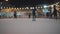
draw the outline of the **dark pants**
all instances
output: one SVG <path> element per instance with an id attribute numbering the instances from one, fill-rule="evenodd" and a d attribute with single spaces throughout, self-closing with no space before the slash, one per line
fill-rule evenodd
<path id="1" fill-rule="evenodd" d="M 17 15 L 14 14 L 14 18 L 17 18 Z"/>
<path id="2" fill-rule="evenodd" d="M 50 14 L 50 18 L 52 18 L 52 14 Z"/>
<path id="3" fill-rule="evenodd" d="M 29 15 L 29 18 L 31 18 L 31 15 Z"/>
<path id="4" fill-rule="evenodd" d="M 33 15 L 33 21 L 37 20 L 36 19 L 36 15 Z"/>
<path id="5" fill-rule="evenodd" d="M 58 19 L 57 18 L 57 14 L 55 15 L 54 13 L 54 18 Z"/>

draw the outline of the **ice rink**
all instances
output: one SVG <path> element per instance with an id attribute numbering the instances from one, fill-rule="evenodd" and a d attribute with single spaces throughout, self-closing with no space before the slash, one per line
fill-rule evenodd
<path id="1" fill-rule="evenodd" d="M 60 34 L 60 19 L 56 19 L 58 20 L 54 19 L 42 18 L 36 18 L 36 21 L 32 21 L 31 17 L 30 19 L 28 18 L 10 18 L 12 19 L 8 18 L 6 19 L 0 19 L 0 34 Z"/>

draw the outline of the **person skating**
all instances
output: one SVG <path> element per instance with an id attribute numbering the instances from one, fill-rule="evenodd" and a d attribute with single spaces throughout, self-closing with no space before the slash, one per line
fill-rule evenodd
<path id="1" fill-rule="evenodd" d="M 56 6 L 54 4 L 54 10 L 53 12 L 54 18 L 58 19 L 57 18 L 57 13 Z"/>
<path id="2" fill-rule="evenodd" d="M 18 12 L 14 11 L 14 18 L 17 18 L 17 13 Z"/>
<path id="3" fill-rule="evenodd" d="M 36 11 L 35 13 L 36 9 L 33 9 L 32 13 L 33 17 L 33 21 L 37 20 L 36 19 Z"/>

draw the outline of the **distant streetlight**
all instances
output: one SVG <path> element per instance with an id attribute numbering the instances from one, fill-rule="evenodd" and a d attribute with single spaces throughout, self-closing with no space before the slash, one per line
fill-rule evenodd
<path id="1" fill-rule="evenodd" d="M 54 5 L 51 5 L 52 8 Z"/>
<path id="2" fill-rule="evenodd" d="M 22 9 L 24 9 L 23 7 Z"/>
<path id="3" fill-rule="evenodd" d="M 18 7 L 17 9 L 19 9 Z"/>
<path id="4" fill-rule="evenodd" d="M 34 9 L 34 7 L 31 8 Z"/>
<path id="5" fill-rule="evenodd" d="M 15 9 L 13 7 L 10 9 Z"/>
<path id="6" fill-rule="evenodd" d="M 39 6 L 38 8 L 40 8 Z"/>
<path id="7" fill-rule="evenodd" d="M 31 6 L 30 9 L 33 9 Z"/>
<path id="8" fill-rule="evenodd" d="M 20 9 L 21 11 L 21 8 Z"/>
<path id="9" fill-rule="evenodd" d="M 29 9 L 29 7 L 26 7 L 26 9 Z"/>
<path id="10" fill-rule="evenodd" d="M 45 8 L 48 6 L 44 5 L 44 9 Z"/>
<path id="11" fill-rule="evenodd" d="M 3 7 L 0 8 L 3 9 Z"/>
<path id="12" fill-rule="evenodd" d="M 4 8 L 5 10 L 5 7 Z"/>
<path id="13" fill-rule="evenodd" d="M 4 1 L 8 1 L 10 0 L 6 0 Z"/>

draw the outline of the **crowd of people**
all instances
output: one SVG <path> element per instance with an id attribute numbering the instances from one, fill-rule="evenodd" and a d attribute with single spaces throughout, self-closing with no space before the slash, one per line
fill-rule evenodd
<path id="1" fill-rule="evenodd" d="M 54 11 L 53 12 L 51 11 L 46 13 L 47 18 L 50 18 L 48 17 L 52 18 L 53 17 L 57 19 L 57 14 L 58 12 L 55 5 L 54 6 Z"/>
<path id="2" fill-rule="evenodd" d="M 47 18 L 52 18 L 53 17 L 57 19 L 57 14 L 58 10 L 57 12 L 56 7 L 54 4 L 54 9 L 53 13 L 50 9 L 50 11 L 46 13 Z M 32 18 L 34 22 L 36 19 L 36 9 L 32 9 Z M 14 13 L 14 18 L 17 18 L 17 14 L 15 10 Z M 28 17 L 31 18 L 31 14 L 29 13 Z"/>
<path id="3" fill-rule="evenodd" d="M 54 11 L 52 13 L 51 8 L 51 6 L 48 12 L 46 14 L 47 19 L 48 18 L 52 18 L 53 17 L 57 19 L 57 13 L 58 11 L 56 9 L 56 5 L 54 5 Z M 32 19 L 35 21 L 37 15 L 36 14 L 36 10 L 37 12 L 36 8 L 34 9 L 32 9 Z M 17 18 L 17 12 L 15 10 L 13 16 L 14 14 L 14 18 Z M 28 16 L 28 18 L 31 18 L 31 13 L 29 13 Z M 1 17 L 1 16 L 0 15 L 0 17 Z"/>

